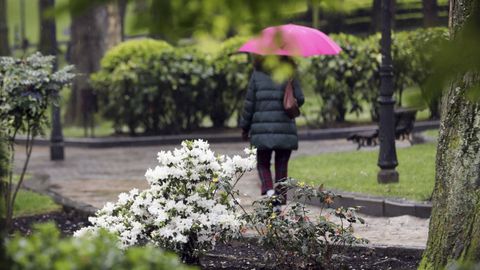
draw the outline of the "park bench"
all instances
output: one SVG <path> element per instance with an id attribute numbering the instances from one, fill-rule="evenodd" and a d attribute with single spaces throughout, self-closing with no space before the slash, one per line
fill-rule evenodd
<path id="1" fill-rule="evenodd" d="M 408 140 L 412 145 L 412 132 L 414 127 L 414 123 L 416 118 L 417 109 L 399 108 L 394 110 L 395 122 L 395 136 L 397 140 Z M 352 141 L 358 144 L 357 151 L 362 147 L 371 146 L 375 146 L 379 144 L 379 130 L 378 128 L 374 130 L 354 133 L 348 136 L 347 140 Z"/>

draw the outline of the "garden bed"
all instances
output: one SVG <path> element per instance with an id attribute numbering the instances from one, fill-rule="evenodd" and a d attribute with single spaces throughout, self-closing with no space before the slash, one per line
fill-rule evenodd
<path id="1" fill-rule="evenodd" d="M 201 269 L 207 269 L 211 270 L 218 269 L 319 269 L 313 265 L 308 265 L 301 259 L 294 256 L 289 256 L 288 260 L 280 264 L 275 254 L 271 254 L 257 244 L 253 239 L 249 238 L 241 241 L 235 241 L 228 244 L 220 244 L 216 246 L 215 250 L 207 254 L 200 259 L 200 263 Z M 420 260 L 422 251 L 421 249 L 411 249 L 396 247 L 380 247 L 357 246 L 346 249 L 343 253 L 333 255 L 332 261 L 328 269 L 416 269 Z M 89 225 L 88 218 L 86 214 L 76 210 L 64 208 L 63 211 L 31 216 L 19 217 L 14 220 L 14 229 L 24 234 L 29 234 L 34 223 L 45 222 L 54 221 L 64 235 L 71 235 L 75 231 L 82 227 Z"/>
<path id="2" fill-rule="evenodd" d="M 32 230 L 33 225 L 37 223 L 54 222 L 58 225 L 57 226 L 63 235 L 71 235 L 77 230 L 83 227 L 90 225 L 88 221 L 88 215 L 82 212 L 73 209 L 69 209 L 64 207 L 63 210 L 54 212 L 25 216 L 14 218 L 13 223 L 13 230 L 25 234 L 30 234 Z"/>
<path id="3" fill-rule="evenodd" d="M 293 256 L 289 256 L 284 263 L 279 264 L 274 254 L 270 254 L 260 247 L 251 241 L 238 241 L 228 244 L 221 244 L 216 247 L 214 251 L 201 258 L 201 265 L 202 269 L 208 269 L 212 270 L 217 269 L 322 269 L 314 265 L 307 264 L 300 258 Z M 400 269 L 404 270 L 411 269 L 416 269 L 420 261 L 422 250 L 416 249 L 409 249 L 397 247 L 378 247 L 356 246 L 348 248 L 343 252 L 332 256 L 332 260 L 329 266 L 323 269 L 383 269 Z"/>

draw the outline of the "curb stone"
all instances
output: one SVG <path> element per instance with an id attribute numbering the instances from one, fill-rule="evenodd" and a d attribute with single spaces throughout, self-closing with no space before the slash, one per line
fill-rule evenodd
<path id="1" fill-rule="evenodd" d="M 65 209 L 73 209 L 86 215 L 90 216 L 95 214 L 98 209 L 91 205 L 75 201 L 68 198 L 52 190 L 49 178 L 51 176 L 44 174 L 33 174 L 31 180 L 23 183 L 22 187 L 35 192 L 45 195 L 49 196 L 53 199 L 55 203 L 62 205 Z"/>
<path id="2" fill-rule="evenodd" d="M 388 198 L 377 196 L 370 196 L 358 193 L 350 193 L 338 191 L 332 191 L 336 194 L 340 196 L 334 200 L 334 204 L 330 207 L 336 208 L 341 207 L 355 207 L 359 206 L 360 208 L 358 212 L 368 215 L 382 217 L 393 217 L 405 215 L 414 216 L 420 218 L 429 218 L 431 213 L 432 206 L 430 202 L 418 202 L 401 199 Z M 305 200 L 301 200 L 307 204 L 321 207 L 325 207 L 324 203 L 318 200 L 307 199 Z M 293 197 L 293 192 L 295 191 L 290 190 L 288 196 L 289 198 Z"/>
<path id="3" fill-rule="evenodd" d="M 431 213 L 432 206 L 430 202 L 416 202 L 405 200 L 375 196 L 368 196 L 363 194 L 332 191 L 341 197 L 336 198 L 332 207 L 353 207 L 360 206 L 359 213 L 373 216 L 384 217 L 392 217 L 406 215 L 414 216 L 420 218 L 429 218 Z M 42 194 L 50 196 L 57 203 L 65 207 L 74 209 L 87 214 L 92 215 L 99 209 L 90 205 L 72 200 L 52 190 L 48 174 L 34 174 L 31 180 L 23 183 L 23 187 Z M 322 201 L 309 199 L 311 200 L 301 200 L 307 204 L 321 207 L 325 207 Z M 291 189 L 287 197 L 293 198 Z"/>

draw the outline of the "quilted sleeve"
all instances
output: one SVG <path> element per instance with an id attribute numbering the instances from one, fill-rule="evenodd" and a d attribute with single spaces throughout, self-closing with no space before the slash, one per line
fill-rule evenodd
<path id="1" fill-rule="evenodd" d="M 255 83 L 254 74 L 252 74 L 248 86 L 245 100 L 244 104 L 243 111 L 240 123 L 240 127 L 245 130 L 250 130 L 251 123 L 254 111 L 255 105 Z"/>

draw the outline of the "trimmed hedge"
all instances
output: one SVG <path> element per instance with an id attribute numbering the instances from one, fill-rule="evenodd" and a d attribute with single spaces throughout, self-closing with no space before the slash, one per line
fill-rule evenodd
<path id="1" fill-rule="evenodd" d="M 236 50 L 248 39 L 241 37 L 235 37 L 223 43 L 216 54 L 208 55 L 200 52 L 193 47 L 181 47 L 175 48 L 164 42 L 147 39 L 127 41 L 110 50 L 101 62 L 101 70 L 91 77 L 100 99 L 102 116 L 113 121 L 118 132 L 126 125 L 132 135 L 139 131 L 154 134 L 173 133 L 195 129 L 202 125 L 206 119 L 210 119 L 214 127 L 223 127 L 241 108 L 252 68 L 248 54 L 235 54 Z M 299 60 L 300 74 L 305 90 L 310 89 L 318 98 L 319 102 L 313 106 L 320 108 L 307 113 L 309 117 L 313 115 L 317 124 L 331 122 L 343 122 L 347 113 L 361 113 L 364 109 L 362 105 L 369 103 L 373 121 L 378 118 L 377 103 L 380 81 L 378 71 L 381 61 L 379 33 L 363 38 L 344 34 L 330 35 L 342 48 L 343 52 L 337 56 L 321 56 Z M 446 28 L 430 28 L 407 32 L 394 33 L 392 51 L 394 66 L 394 87 L 400 102 L 403 90 L 409 87 L 422 87 L 431 70 L 432 57 L 440 41 L 448 39 L 448 32 Z M 433 116 L 438 116 L 437 109 L 438 101 L 424 99 L 423 103 L 430 108 Z"/>
<path id="2" fill-rule="evenodd" d="M 342 47 L 343 52 L 337 56 L 320 56 L 309 59 L 310 64 L 305 67 L 306 71 L 312 73 L 316 79 L 307 81 L 321 100 L 321 108 L 318 119 L 321 123 L 330 122 L 344 122 L 346 113 L 360 113 L 363 109 L 361 105 L 366 102 L 370 104 L 372 120 L 378 120 L 377 100 L 380 84 L 379 70 L 381 61 L 380 40 L 380 35 L 376 34 L 365 38 L 360 38 L 350 35 L 341 34 L 330 36 Z M 431 74 L 431 67 L 434 53 L 439 47 L 440 42 L 448 39 L 448 32 L 446 28 L 429 28 L 406 32 L 398 32 L 393 35 L 392 52 L 394 71 L 394 90 L 397 95 L 398 105 L 401 106 L 402 92 L 409 87 L 419 87 L 422 92 L 427 77 Z M 428 106 L 433 116 L 438 116 L 438 100 L 431 100 L 424 96 L 423 101 L 416 102 L 420 105 Z"/>
<path id="3" fill-rule="evenodd" d="M 248 54 L 240 54 L 236 53 L 239 47 L 249 39 L 245 37 L 234 37 L 224 42 L 214 58 L 213 57 L 212 63 L 215 69 L 215 73 L 212 79 L 213 87 L 210 92 L 212 97 L 211 102 L 216 105 L 210 107 L 209 115 L 213 123 L 213 127 L 221 127 L 225 126 L 227 120 L 236 113 L 239 115 L 238 111 L 243 107 L 243 99 L 246 93 L 248 82 L 253 68 Z"/>

